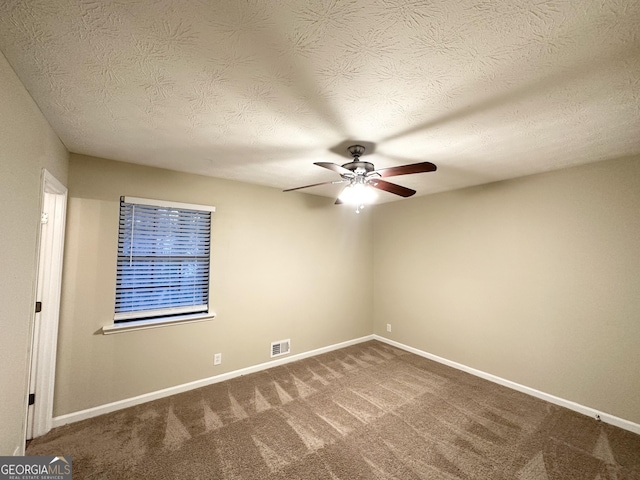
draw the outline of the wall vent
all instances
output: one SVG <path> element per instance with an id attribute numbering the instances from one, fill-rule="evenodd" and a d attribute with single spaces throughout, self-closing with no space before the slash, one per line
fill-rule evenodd
<path id="1" fill-rule="evenodd" d="M 290 339 L 285 339 L 287 340 L 283 340 L 271 343 L 271 358 L 291 353 L 290 352 Z"/>

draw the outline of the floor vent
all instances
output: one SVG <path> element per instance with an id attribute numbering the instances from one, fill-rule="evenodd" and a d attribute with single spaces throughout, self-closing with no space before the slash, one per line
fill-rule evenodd
<path id="1" fill-rule="evenodd" d="M 271 358 L 291 353 L 290 352 L 290 339 L 286 339 L 288 340 L 283 340 L 271 343 Z"/>

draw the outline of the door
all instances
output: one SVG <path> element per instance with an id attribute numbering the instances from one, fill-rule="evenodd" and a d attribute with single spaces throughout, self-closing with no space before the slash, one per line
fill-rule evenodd
<path id="1" fill-rule="evenodd" d="M 45 434 L 52 428 L 54 384 L 62 274 L 67 195 L 67 189 L 46 170 L 43 170 L 42 183 L 42 204 L 37 276 L 35 316 L 33 329 L 29 386 L 29 404 L 27 408 L 27 425 L 26 438 L 31 439 Z"/>

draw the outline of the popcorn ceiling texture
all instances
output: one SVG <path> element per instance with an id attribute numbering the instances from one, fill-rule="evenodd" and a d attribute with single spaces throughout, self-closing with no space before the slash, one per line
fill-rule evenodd
<path id="1" fill-rule="evenodd" d="M 397 182 L 418 190 L 419 195 L 570 166 L 640 153 L 640 3 L 636 0 L 483 0 L 335 0 L 229 1 L 123 0 L 6 0 L 0 3 L 0 48 L 61 139 L 72 152 L 285 188 L 334 179 L 335 175 L 311 164 L 316 161 L 347 162 L 343 152 L 351 139 L 375 142 L 376 151 L 367 158 L 379 168 L 425 160 L 438 164 L 437 173 L 403 177 Z M 333 195 L 337 187 L 310 189 L 309 193 Z M 394 197 L 381 193 L 380 202 Z"/>

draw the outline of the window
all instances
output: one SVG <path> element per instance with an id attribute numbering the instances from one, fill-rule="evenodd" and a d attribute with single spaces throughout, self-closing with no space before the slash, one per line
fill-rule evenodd
<path id="1" fill-rule="evenodd" d="M 168 202 L 131 197 L 121 197 L 120 206 L 115 312 L 114 320 L 115 326 L 132 322 L 154 323 L 158 320 L 183 320 L 206 316 L 209 312 L 209 284 L 211 217 L 214 207 Z"/>

